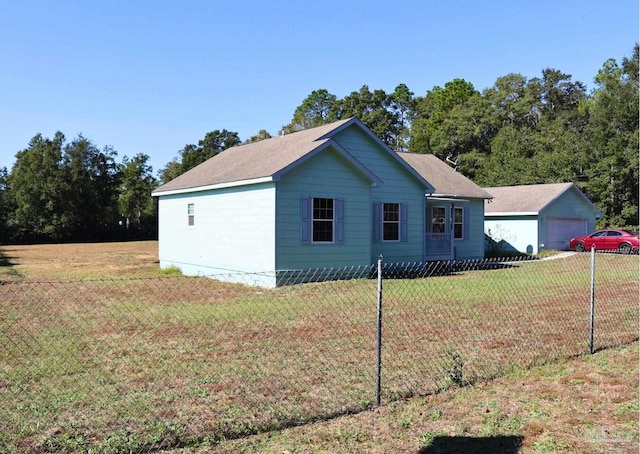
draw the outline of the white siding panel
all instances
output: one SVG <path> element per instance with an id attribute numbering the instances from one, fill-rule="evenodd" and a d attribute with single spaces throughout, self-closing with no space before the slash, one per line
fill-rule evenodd
<path id="1" fill-rule="evenodd" d="M 178 266 L 186 275 L 212 275 L 220 273 L 243 272 L 273 272 L 275 264 L 275 188 L 272 182 L 260 185 L 189 194 L 161 197 L 159 203 L 159 255 L 161 267 Z M 187 207 L 189 203 L 194 203 L 195 221 L 193 226 L 187 226 Z"/>
<path id="2" fill-rule="evenodd" d="M 504 219 L 496 220 L 489 218 L 484 221 L 485 233 L 496 241 L 503 241 L 520 252 L 537 254 L 539 252 L 538 227 L 537 219 L 512 219 L 506 220 Z"/>

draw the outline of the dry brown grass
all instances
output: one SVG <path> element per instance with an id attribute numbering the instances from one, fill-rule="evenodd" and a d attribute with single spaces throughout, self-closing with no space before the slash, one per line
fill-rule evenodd
<path id="1" fill-rule="evenodd" d="M 95 278 L 145 277 L 158 275 L 158 241 L 140 241 L 138 242 L 86 243 L 29 245 L 14 245 L 0 246 L 0 280 L 28 279 L 33 280 L 69 280 Z"/>
<path id="2" fill-rule="evenodd" d="M 638 453 L 638 346 L 637 342 L 631 345 L 532 369 L 528 371 L 518 370 L 506 376 L 471 387 L 449 390 L 437 395 L 407 399 L 355 415 L 345 416 L 330 420 L 199 448 L 172 450 L 166 453 L 224 453 L 247 452 L 274 453 L 472 453 Z M 519 444 L 518 448 L 508 448 L 508 443 Z"/>
<path id="3" fill-rule="evenodd" d="M 433 396 L 406 399 L 356 415 L 223 443 L 219 435 L 250 433 L 270 427 L 269 417 L 288 419 L 286 405 L 293 405 L 302 421 L 332 413 L 331 408 L 349 408 L 350 399 L 371 398 L 363 383 L 349 378 L 368 369 L 374 345 L 367 342 L 354 350 L 354 339 L 371 339 L 372 305 L 366 302 L 376 282 L 344 282 L 294 286 L 270 292 L 198 279 L 199 291 L 173 293 L 172 283 L 162 280 L 101 282 L 102 278 L 159 277 L 156 242 L 122 243 L 0 247 L 0 281 L 98 280 L 70 287 L 52 281 L 46 291 L 60 297 L 44 305 L 36 292 L 16 301 L 27 305 L 23 325 L 51 351 L 36 360 L 53 363 L 48 368 L 33 368 L 43 376 L 25 377 L 23 392 L 34 396 L 30 411 L 43 411 L 35 420 L 52 427 L 21 439 L 25 450 L 43 450 L 43 441 L 67 452 L 87 434 L 104 443 L 104 433 L 116 436 L 159 433 L 164 444 L 183 444 L 191 435 L 201 445 L 194 452 L 413 452 L 433 446 L 449 451 L 497 452 L 504 443 L 521 443 L 525 452 L 575 452 L 634 451 L 637 442 L 638 344 L 528 371 L 516 369 L 503 378 L 469 387 L 452 389 Z M 516 336 L 533 334 L 544 326 L 542 343 L 575 341 L 574 302 L 585 300 L 579 289 L 553 282 L 538 301 L 532 296 L 519 308 L 508 293 L 503 301 L 482 300 L 481 293 L 495 284 L 503 270 L 386 284 L 385 329 L 399 328 L 410 337 L 389 338 L 385 348 L 395 343 L 405 356 L 395 360 L 411 369 L 417 360 L 429 371 L 436 359 L 437 350 L 418 351 L 411 344 L 427 349 L 469 342 L 465 355 L 476 347 L 484 357 L 500 361 L 504 352 L 521 356 L 525 350 Z M 512 288 L 527 287 L 536 273 L 572 276 L 576 263 L 556 263 L 541 271 L 531 268 L 525 279 L 511 282 Z M 608 298 L 630 306 L 629 295 L 637 295 L 637 275 L 635 283 L 614 287 Z M 452 287 L 426 302 L 423 286 L 448 286 Z M 605 326 L 624 325 L 613 304 Z M 127 440 L 112 438 L 114 445 L 102 444 L 103 449 L 132 447 Z M 401 318 L 405 309 L 419 308 L 423 318 Z M 54 401 L 42 392 L 42 385 L 56 387 Z M 467 301 L 464 286 L 474 290 L 480 301 Z M 93 394 L 96 380 L 104 381 L 104 395 Z M 91 386 L 80 387 L 76 377 L 90 379 Z M 275 307 L 295 308 L 295 312 L 275 313 Z M 631 308 L 631 320 L 637 322 L 637 306 Z M 0 380 L 0 392 L 14 385 Z M 25 347 L 9 343 L 5 352 Z M 61 350 L 70 356 L 59 356 L 66 364 L 54 360 Z M 233 425 L 242 420 L 252 425 L 239 428 Z M 24 395 L 11 395 L 19 405 Z M 424 320 L 440 320 L 427 328 Z M 250 379 L 242 383 L 236 378 L 249 375 Z M 362 402 L 355 402 L 353 409 L 363 408 Z M 347 304 L 350 310 L 334 313 Z M 392 366 L 392 358 L 385 358 L 385 365 Z"/>

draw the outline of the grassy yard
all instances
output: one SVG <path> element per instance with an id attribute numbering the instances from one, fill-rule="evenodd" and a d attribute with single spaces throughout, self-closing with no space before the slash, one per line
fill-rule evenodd
<path id="1" fill-rule="evenodd" d="M 610 363 L 624 357 L 627 365 L 633 358 L 624 347 L 577 360 L 600 375 L 565 379 L 558 361 L 588 352 L 589 254 L 549 261 L 515 262 L 501 269 L 470 269 L 430 278 L 387 280 L 384 285 L 383 407 L 357 415 L 373 427 L 404 405 L 409 406 L 396 431 L 381 436 L 332 425 L 343 417 L 316 427 L 335 427 L 343 436 L 306 437 L 294 442 L 296 431 L 246 438 L 253 434 L 305 423 L 305 430 L 314 431 L 310 422 L 374 408 L 375 376 L 376 281 L 368 279 L 299 285 L 269 290 L 220 283 L 212 280 L 163 275 L 157 270 L 156 242 L 126 243 L 0 247 L 0 343 L 1 451 L 23 452 L 140 451 L 175 446 L 199 446 L 224 452 L 251 451 L 313 451 L 312 446 L 327 444 L 329 451 L 365 452 L 376 443 L 411 451 L 449 435 L 517 438 L 532 449 L 562 448 L 560 438 L 545 428 L 567 417 L 567 408 L 551 411 L 533 387 L 524 407 L 509 403 L 509 380 L 518 381 L 528 367 L 559 380 L 551 399 L 574 399 L 578 380 L 586 381 L 585 398 L 596 399 L 597 388 L 623 382 L 630 391 L 597 407 L 597 413 L 618 415 L 614 427 L 597 418 L 577 419 L 568 450 L 604 445 L 582 443 L 596 428 L 637 430 L 637 368 L 624 374 Z M 637 256 L 599 255 L 597 349 L 625 345 L 638 339 L 638 287 Z M 459 401 L 461 424 L 456 430 L 445 423 L 449 410 L 432 406 L 434 400 L 477 392 L 494 377 L 506 388 L 500 396 L 482 403 Z M 476 427 L 483 410 L 493 418 L 494 432 Z M 542 430 L 529 427 L 538 412 Z M 422 432 L 418 440 L 407 436 L 419 427 Z M 541 398 L 541 410 L 531 406 Z M 411 413 L 424 406 L 420 416 Z"/>
<path id="2" fill-rule="evenodd" d="M 515 370 L 499 378 L 470 387 L 450 389 L 439 394 L 396 401 L 382 407 L 333 419 L 197 448 L 166 450 L 172 454 L 233 453 L 240 452 L 276 454 L 283 453 L 342 453 L 346 454 L 393 453 L 525 453 L 638 453 L 638 433 L 638 342 L 630 345 L 532 368 Z"/>

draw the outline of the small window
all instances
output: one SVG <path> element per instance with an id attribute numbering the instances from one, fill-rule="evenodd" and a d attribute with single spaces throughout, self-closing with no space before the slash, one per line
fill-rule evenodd
<path id="1" fill-rule="evenodd" d="M 400 241 L 400 203 L 383 203 L 383 241 Z"/>
<path id="2" fill-rule="evenodd" d="M 194 226 L 195 220 L 195 216 L 194 205 L 193 203 L 189 203 L 187 208 L 188 214 L 188 225 L 190 226 Z"/>
<path id="3" fill-rule="evenodd" d="M 454 229 L 454 239 L 462 239 L 464 234 L 464 228 L 463 230 L 464 222 L 464 211 L 462 207 L 454 207 L 454 221 L 453 225 Z"/>
<path id="4" fill-rule="evenodd" d="M 312 237 L 312 242 L 334 242 L 334 199 L 326 198 L 314 198 L 313 201 Z"/>

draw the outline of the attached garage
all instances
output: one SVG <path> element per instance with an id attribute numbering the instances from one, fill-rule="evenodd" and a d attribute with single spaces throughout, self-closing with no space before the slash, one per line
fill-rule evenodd
<path id="1" fill-rule="evenodd" d="M 570 238 L 587 234 L 596 229 L 596 222 L 602 215 L 595 205 L 572 183 L 528 185 L 483 188 L 495 197 L 485 203 L 485 234 L 493 240 L 493 244 L 501 244 L 507 250 L 516 250 L 520 252 L 536 254 L 543 250 L 568 250 Z"/>

